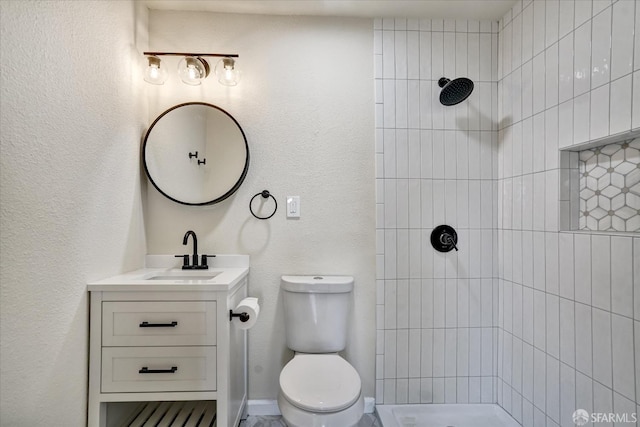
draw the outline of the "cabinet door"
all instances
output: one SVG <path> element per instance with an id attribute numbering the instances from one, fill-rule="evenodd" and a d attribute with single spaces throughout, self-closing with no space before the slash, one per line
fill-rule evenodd
<path id="1" fill-rule="evenodd" d="M 102 384 L 101 388 L 103 393 L 116 392 L 147 392 L 198 391 L 213 391 L 217 390 L 216 365 L 216 347 L 105 347 L 102 351 Z"/>
<path id="2" fill-rule="evenodd" d="M 102 318 L 103 322 L 102 335 L 102 346 L 151 346 L 216 345 L 216 301 L 179 301 L 119 302 L 103 302 L 102 309 Z"/>

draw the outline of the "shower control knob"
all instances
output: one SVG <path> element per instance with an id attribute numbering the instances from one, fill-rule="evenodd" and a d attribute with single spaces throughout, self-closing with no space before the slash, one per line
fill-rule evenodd
<path id="1" fill-rule="evenodd" d="M 440 252 L 448 252 L 454 249 L 458 252 L 457 241 L 457 234 L 454 228 L 448 225 L 440 225 L 435 227 L 431 234 L 431 243 L 434 248 L 435 249 Z"/>

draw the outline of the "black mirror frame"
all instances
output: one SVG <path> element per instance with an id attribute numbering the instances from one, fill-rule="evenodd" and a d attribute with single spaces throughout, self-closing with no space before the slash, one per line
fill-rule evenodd
<path id="1" fill-rule="evenodd" d="M 145 135 L 141 151 L 142 161 L 146 176 L 156 189 L 165 197 L 179 204 L 193 206 L 202 206 L 216 204 L 226 199 L 236 192 L 244 180 L 247 174 L 250 161 L 250 154 L 246 136 L 242 128 L 233 116 L 223 109 L 215 105 L 203 102 L 188 102 L 173 106 L 157 117 L 148 129 Z M 244 168 L 237 182 L 225 193 L 221 196 L 213 200 L 200 203 L 191 203 L 182 201 L 168 195 L 158 186 L 151 176 L 148 169 L 145 155 L 146 151 L 148 137 L 158 121 L 170 112 L 178 108 L 192 105 L 201 105 L 214 108 L 228 116 L 236 125 L 240 131 L 244 140 L 246 152 L 246 156 Z"/>

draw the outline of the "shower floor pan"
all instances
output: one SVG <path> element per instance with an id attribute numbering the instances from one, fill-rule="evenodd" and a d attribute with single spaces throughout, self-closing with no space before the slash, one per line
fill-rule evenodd
<path id="1" fill-rule="evenodd" d="M 421 405 L 376 405 L 376 410 L 382 423 L 383 427 L 522 427 L 515 420 L 500 407 L 494 404 L 423 404 Z"/>

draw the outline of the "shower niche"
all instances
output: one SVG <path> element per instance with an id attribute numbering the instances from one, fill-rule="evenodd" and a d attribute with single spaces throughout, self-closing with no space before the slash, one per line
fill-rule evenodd
<path id="1" fill-rule="evenodd" d="M 632 135 L 624 139 L 593 146 L 576 151 L 561 151 L 560 204 L 561 229 L 575 231 L 640 233 L 640 135 Z"/>

